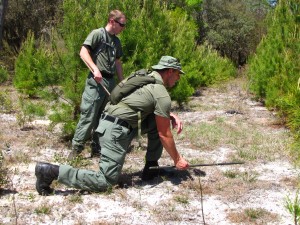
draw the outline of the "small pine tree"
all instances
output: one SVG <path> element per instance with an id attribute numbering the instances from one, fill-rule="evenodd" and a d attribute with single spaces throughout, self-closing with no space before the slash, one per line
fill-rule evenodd
<path id="1" fill-rule="evenodd" d="M 8 72 L 1 64 L 0 66 L 0 84 L 6 81 L 7 81 L 7 80 L 9 76 Z"/>
<path id="2" fill-rule="evenodd" d="M 250 88 L 257 97 L 264 99 L 267 107 L 277 109 L 295 135 L 296 141 L 299 142 L 300 122 L 299 116 L 300 114 L 300 94 L 297 87 L 300 71 L 299 64 L 300 48 L 299 9 L 300 4 L 298 0 L 280 0 L 278 3 L 274 11 L 270 16 L 269 21 L 269 28 L 267 36 L 263 39 L 257 49 L 256 54 L 250 59 L 248 74 L 251 84 Z"/>
<path id="3" fill-rule="evenodd" d="M 35 40 L 34 36 L 31 32 L 22 46 L 20 53 L 17 58 L 15 64 L 15 71 L 14 84 L 17 89 L 22 93 L 29 95 L 29 97 L 37 97 L 38 94 L 45 86 L 57 84 L 60 74 L 56 73 L 56 68 L 53 66 L 58 64 L 54 60 L 54 55 L 51 51 L 47 50 L 45 43 L 41 40 L 38 44 Z"/>

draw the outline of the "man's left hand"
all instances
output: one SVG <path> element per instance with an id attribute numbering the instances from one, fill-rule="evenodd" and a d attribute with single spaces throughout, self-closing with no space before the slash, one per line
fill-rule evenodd
<path id="1" fill-rule="evenodd" d="M 177 128 L 177 134 L 180 134 L 183 128 L 183 124 L 179 118 L 178 117 L 178 116 L 172 113 L 170 113 L 170 119 L 172 124 L 172 128 L 174 129 Z"/>

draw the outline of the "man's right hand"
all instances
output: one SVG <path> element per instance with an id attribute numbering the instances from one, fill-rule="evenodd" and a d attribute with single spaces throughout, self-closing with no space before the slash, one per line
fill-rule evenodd
<path id="1" fill-rule="evenodd" d="M 94 79 L 97 83 L 101 83 L 102 82 L 102 78 L 103 78 L 101 73 L 98 68 L 95 68 L 93 72 L 94 78 Z"/>
<path id="2" fill-rule="evenodd" d="M 177 169 L 181 170 L 185 170 L 189 168 L 189 164 L 184 158 L 180 157 L 180 158 L 176 163 L 176 165 L 175 165 Z"/>

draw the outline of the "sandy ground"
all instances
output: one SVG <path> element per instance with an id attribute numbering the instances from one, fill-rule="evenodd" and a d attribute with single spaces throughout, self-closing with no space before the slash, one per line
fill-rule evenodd
<path id="1" fill-rule="evenodd" d="M 56 191 L 54 195 L 45 197 L 39 196 L 35 189 L 35 181 L 34 170 L 36 161 L 45 161 L 57 164 L 57 157 L 63 158 L 67 156 L 69 149 L 67 145 L 59 141 L 57 133 L 47 131 L 47 120 L 36 120 L 32 125 L 32 129 L 20 130 L 16 123 L 16 114 L 0 114 L 1 129 L 0 134 L 2 151 L 8 161 L 9 169 L 9 184 L 0 192 L 0 224 L 132 224 L 136 225 L 149 224 L 201 224 L 218 225 L 241 224 L 261 224 L 284 225 L 293 224 L 293 218 L 285 207 L 286 197 L 294 199 L 297 188 L 299 170 L 293 167 L 288 156 L 285 152 L 274 152 L 271 159 L 262 157 L 248 162 L 242 165 L 221 166 L 196 168 L 185 171 L 175 171 L 174 176 L 158 177 L 151 182 L 143 182 L 140 178 L 140 172 L 143 167 L 143 152 L 133 152 L 128 154 L 120 187 L 115 187 L 111 192 L 101 193 L 91 193 L 83 192 L 58 184 L 54 187 Z M 282 140 L 283 149 L 287 149 L 285 141 L 289 136 L 289 131 L 275 123 L 276 119 L 274 113 L 269 111 L 259 103 L 252 100 L 248 94 L 235 81 L 230 83 L 224 88 L 207 88 L 201 91 L 201 96 L 193 97 L 190 104 L 207 106 L 206 110 L 178 112 L 179 117 L 184 121 L 185 127 L 200 122 L 209 123 L 220 117 L 233 124 L 242 119 L 244 122 L 242 126 L 249 124 L 249 129 L 253 129 L 253 123 L 257 126 L 262 135 L 273 135 L 276 140 Z M 212 149 L 196 151 L 187 138 L 175 136 L 176 142 L 179 149 L 186 159 L 202 158 L 209 162 L 220 162 L 229 161 L 231 156 L 236 153 L 236 149 L 223 145 L 216 146 Z M 161 165 L 172 165 L 171 161 L 165 152 L 160 162 Z M 244 175 L 237 178 L 231 179 L 223 175 L 231 171 Z M 96 169 L 98 159 L 86 159 L 90 163 L 85 167 Z M 236 113 L 228 113 L 228 110 L 236 110 Z"/>

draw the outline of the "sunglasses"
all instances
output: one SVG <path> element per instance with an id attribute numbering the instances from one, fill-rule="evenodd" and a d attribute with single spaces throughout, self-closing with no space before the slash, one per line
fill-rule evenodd
<path id="1" fill-rule="evenodd" d="M 121 26 L 119 27 L 125 27 L 127 25 L 119 22 L 120 21 L 115 20 L 113 20 Z"/>

